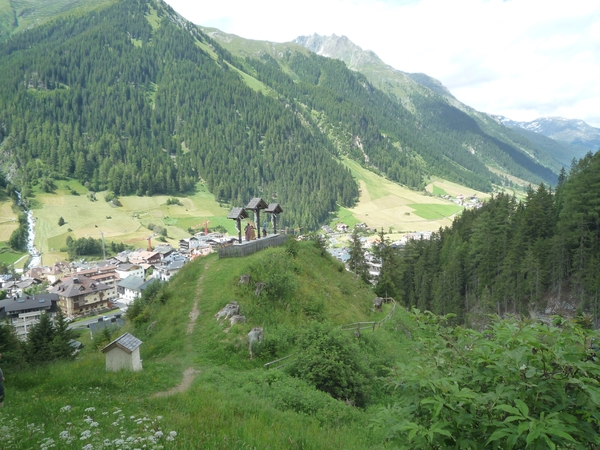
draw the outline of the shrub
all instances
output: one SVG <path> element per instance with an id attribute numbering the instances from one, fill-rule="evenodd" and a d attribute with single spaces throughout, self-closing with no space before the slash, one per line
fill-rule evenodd
<path id="1" fill-rule="evenodd" d="M 264 252 L 261 259 L 250 267 L 249 271 L 252 279 L 265 284 L 261 292 L 260 297 L 265 299 L 270 303 L 279 303 L 286 304 L 288 299 L 292 297 L 298 287 L 298 282 L 294 272 L 294 265 L 288 254 L 284 254 L 277 252 Z"/>
<path id="2" fill-rule="evenodd" d="M 298 256 L 299 247 L 298 242 L 295 237 L 290 235 L 287 239 L 285 245 L 285 250 L 286 254 L 294 258 Z"/>
<path id="3" fill-rule="evenodd" d="M 319 390 L 327 393 L 337 399 L 346 400 L 358 406 L 364 407 L 368 400 L 372 375 L 371 371 L 361 359 L 359 347 L 348 333 L 339 329 L 330 329 L 330 325 L 316 323 L 299 338 L 300 351 L 297 358 L 288 370 L 291 375 L 302 379 Z"/>
<path id="4" fill-rule="evenodd" d="M 377 418 L 378 427 L 387 430 L 389 440 L 408 448 L 595 448 L 600 444 L 598 419 L 600 412 L 600 367 L 594 350 L 590 346 L 590 339 L 598 334 L 562 320 L 558 326 L 520 321 L 515 319 L 496 320 L 482 332 L 458 327 L 446 327 L 447 318 L 414 310 L 412 317 L 426 337 L 421 340 L 420 351 L 415 351 L 411 359 L 399 362 L 390 381 L 391 386 L 402 393 L 394 405 L 381 409 Z"/>

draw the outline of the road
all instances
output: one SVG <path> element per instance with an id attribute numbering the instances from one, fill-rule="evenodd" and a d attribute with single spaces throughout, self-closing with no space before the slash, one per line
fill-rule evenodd
<path id="1" fill-rule="evenodd" d="M 111 311 L 107 313 L 101 314 L 84 319 L 68 325 L 68 329 L 73 329 L 88 328 L 89 323 L 94 323 L 98 322 L 98 318 L 103 317 L 107 318 L 109 320 L 119 314 L 123 315 L 127 309 L 127 305 L 123 303 L 119 302 L 112 303 L 120 309 L 111 310 Z"/>

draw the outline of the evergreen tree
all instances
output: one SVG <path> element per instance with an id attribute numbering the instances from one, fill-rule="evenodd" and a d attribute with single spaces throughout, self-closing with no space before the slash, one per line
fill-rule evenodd
<path id="1" fill-rule="evenodd" d="M 362 245 L 361 238 L 356 227 L 351 236 L 349 251 L 349 255 L 348 266 L 351 271 L 355 273 L 357 277 L 358 277 L 366 283 L 370 283 L 370 276 L 367 262 L 365 258 L 365 251 Z"/>
<path id="2" fill-rule="evenodd" d="M 73 339 L 74 335 L 72 331 L 68 328 L 68 324 L 65 319 L 65 317 L 60 308 L 54 320 L 54 335 L 51 346 L 53 358 L 56 359 L 71 359 L 73 356 L 73 348 L 70 344 L 69 341 Z"/>
<path id="3" fill-rule="evenodd" d="M 54 345 L 54 339 L 56 335 L 56 330 L 49 315 L 45 312 L 41 314 L 39 321 L 31 326 L 27 334 L 26 349 L 26 358 L 29 363 L 34 364 L 43 363 L 51 361 L 55 358 Z"/>
<path id="4" fill-rule="evenodd" d="M 7 368 L 16 369 L 22 367 L 25 362 L 22 344 L 18 338 L 12 325 L 7 322 L 0 322 L 0 354 L 2 354 L 2 368 L 7 369 Z"/>

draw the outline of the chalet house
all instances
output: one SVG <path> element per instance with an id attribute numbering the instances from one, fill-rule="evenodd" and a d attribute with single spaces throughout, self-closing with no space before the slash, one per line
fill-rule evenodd
<path id="1" fill-rule="evenodd" d="M 186 260 L 180 259 L 164 264 L 160 264 L 155 266 L 154 270 L 153 277 L 162 281 L 169 281 L 171 277 L 177 273 L 183 266 L 186 262 Z"/>
<path id="2" fill-rule="evenodd" d="M 143 290 L 147 288 L 151 284 L 160 280 L 153 278 L 145 282 L 143 278 L 135 276 L 131 276 L 123 280 L 120 280 L 117 284 L 117 288 L 121 301 L 126 304 L 131 304 L 137 297 L 141 297 Z"/>
<path id="3" fill-rule="evenodd" d="M 59 306 L 66 315 L 75 315 L 98 308 L 105 307 L 110 307 L 111 303 L 108 299 L 111 290 L 110 286 L 86 276 L 80 276 L 76 275 L 71 277 L 66 278 L 52 288 L 50 293 L 59 295 Z"/>
<path id="4" fill-rule="evenodd" d="M 38 267 L 29 269 L 28 271 L 24 273 L 24 278 L 30 278 L 42 281 L 47 280 L 51 284 L 55 283 L 57 280 L 65 274 L 70 272 L 70 268 L 68 263 L 64 262 L 57 262 L 51 266 Z"/>
<path id="5" fill-rule="evenodd" d="M 121 280 L 126 278 L 130 276 L 136 276 L 144 279 L 145 274 L 145 270 L 141 265 L 125 263 L 126 264 L 121 264 L 116 268 L 116 272 Z"/>
<path id="6" fill-rule="evenodd" d="M 13 297 L 0 301 L 0 320 L 7 320 L 15 329 L 17 336 L 22 339 L 25 339 L 28 331 L 31 326 L 39 321 L 41 314 L 46 313 L 52 318 L 57 314 L 59 309 L 58 304 L 59 300 L 59 296 L 55 294 L 40 294 L 40 295 L 17 297 Z"/>
<path id="7" fill-rule="evenodd" d="M 162 245 L 158 245 L 154 248 L 154 252 L 158 252 L 161 256 L 161 260 L 163 260 L 175 252 L 175 250 L 171 245 L 167 244 L 160 244 Z"/>
<path id="8" fill-rule="evenodd" d="M 200 240 L 194 236 L 191 236 L 193 237 L 181 239 L 179 242 L 179 247 L 180 251 L 185 252 L 189 252 L 200 245 Z"/>
<path id="9" fill-rule="evenodd" d="M 95 275 L 89 276 L 94 280 L 101 283 L 107 285 L 110 289 L 106 291 L 105 299 L 112 303 L 117 301 L 118 298 L 117 287 L 116 285 L 119 280 L 119 275 L 115 272 L 108 272 L 104 273 L 100 273 Z"/>
<path id="10" fill-rule="evenodd" d="M 132 264 L 140 264 L 145 263 L 153 265 L 159 263 L 161 260 L 161 254 L 157 252 L 152 251 L 152 252 L 145 250 L 139 250 L 129 254 L 129 262 Z"/>
<path id="11" fill-rule="evenodd" d="M 117 289 L 119 297 L 124 304 L 129 304 L 133 302 L 137 297 L 141 296 L 141 287 L 145 282 L 144 278 L 134 275 L 133 275 L 121 280 L 117 283 Z"/>
<path id="12" fill-rule="evenodd" d="M 349 230 L 349 226 L 344 223 L 338 223 L 336 226 L 337 231 L 340 232 L 348 232 Z"/>
<path id="13" fill-rule="evenodd" d="M 102 349 L 102 352 L 106 354 L 106 371 L 113 371 L 125 370 L 136 371 L 142 371 L 142 363 L 139 348 L 143 342 L 129 333 L 125 333 Z"/>
<path id="14" fill-rule="evenodd" d="M 46 269 L 44 272 L 46 278 L 50 284 L 54 284 L 62 277 L 69 272 L 70 269 L 68 263 L 64 262 L 58 262 Z"/>

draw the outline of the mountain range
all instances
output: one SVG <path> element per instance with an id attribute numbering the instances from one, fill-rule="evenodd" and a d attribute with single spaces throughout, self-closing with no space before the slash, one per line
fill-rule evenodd
<path id="1" fill-rule="evenodd" d="M 554 140 L 535 140 L 503 125 L 499 119 L 476 111 L 456 100 L 440 82 L 424 74 L 407 74 L 385 64 L 372 52 L 365 52 L 344 37 L 315 35 L 284 44 L 250 40 L 190 23 L 163 2 L 152 0 L 127 0 L 105 3 L 59 1 L 52 3 L 30 0 L 22 10 L 0 7 L 0 20 L 7 40 L 0 48 L 0 124 L 0 163 L 11 183 L 23 188 L 60 177 L 74 177 L 94 191 L 109 190 L 116 195 L 188 192 L 200 180 L 219 200 L 240 206 L 256 195 L 286 204 L 290 224 L 315 229 L 337 205 L 351 206 L 358 198 L 358 187 L 343 162 L 348 157 L 395 182 L 421 190 L 433 175 L 484 191 L 531 183 L 556 183 L 560 168 L 575 155 Z"/>

